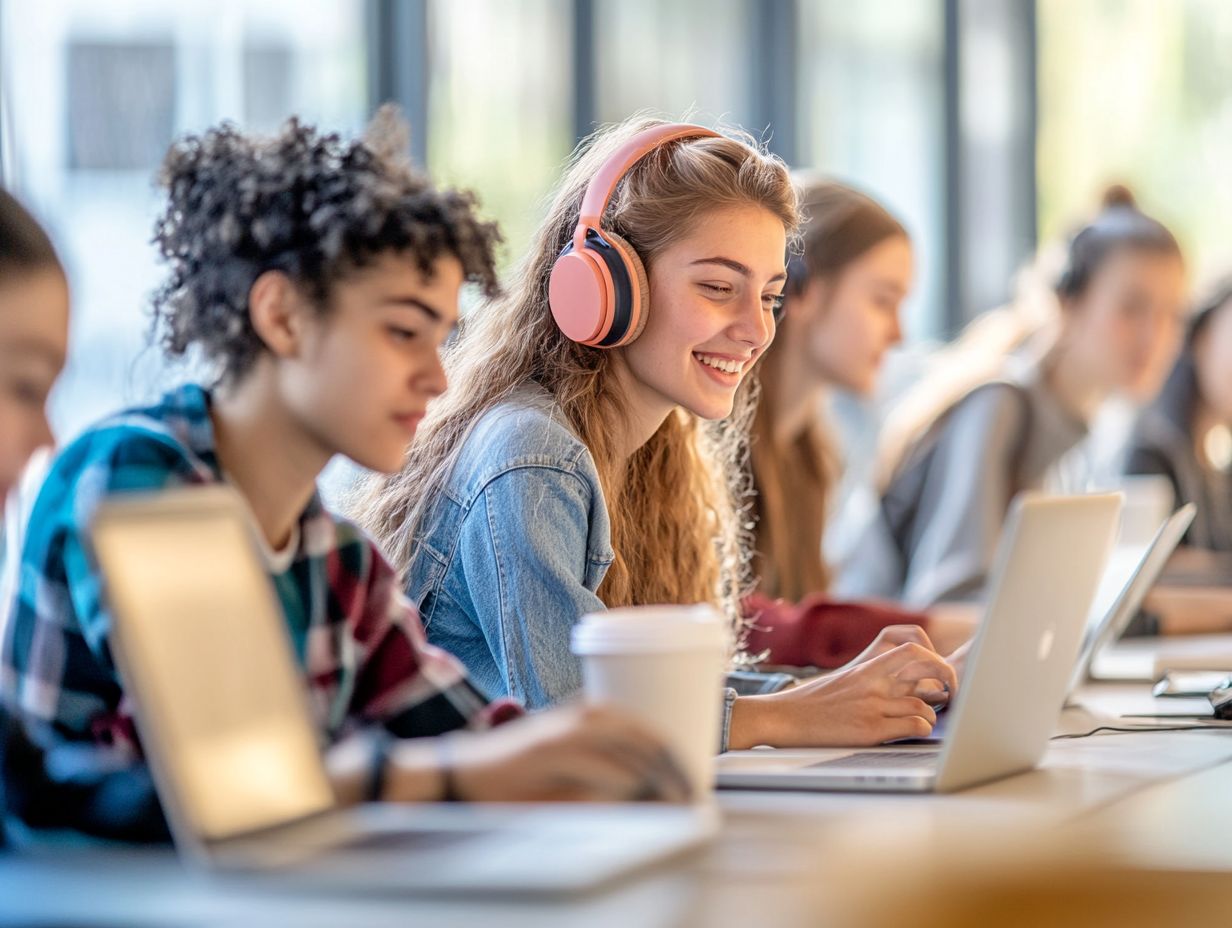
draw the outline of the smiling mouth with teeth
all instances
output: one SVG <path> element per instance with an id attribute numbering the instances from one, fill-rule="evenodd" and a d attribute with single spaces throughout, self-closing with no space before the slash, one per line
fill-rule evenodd
<path id="1" fill-rule="evenodd" d="M 715 356 L 698 353 L 694 353 L 694 357 L 701 363 L 707 366 L 726 373 L 733 374 L 737 374 L 741 372 L 745 362 L 726 359 Z"/>

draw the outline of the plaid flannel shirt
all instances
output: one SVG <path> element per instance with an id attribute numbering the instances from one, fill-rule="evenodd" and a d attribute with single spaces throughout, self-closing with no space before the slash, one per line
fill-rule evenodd
<path id="1" fill-rule="evenodd" d="M 56 824 L 127 837 L 162 838 L 165 829 L 108 645 L 110 618 L 87 540 L 88 523 L 106 495 L 224 481 L 217 459 L 207 391 L 188 384 L 164 396 L 157 406 L 124 412 L 87 431 L 57 457 L 36 501 L 21 554 L 19 579 L 0 663 L 0 689 L 23 737 L 43 753 L 36 786 L 29 784 L 31 771 L 7 772 L 12 803 L 32 824 Z M 316 495 L 300 518 L 299 544 L 289 568 L 273 577 L 319 728 L 327 741 L 335 741 L 357 726 L 379 723 L 400 737 L 434 736 L 457 728 L 484 728 L 520 712 L 509 702 L 489 703 L 471 684 L 458 661 L 428 643 L 414 609 L 399 593 L 396 575 L 373 544 L 356 527 L 328 513 Z"/>

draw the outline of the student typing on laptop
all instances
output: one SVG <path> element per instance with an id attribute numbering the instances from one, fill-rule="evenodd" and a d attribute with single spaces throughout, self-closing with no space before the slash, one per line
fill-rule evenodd
<path id="1" fill-rule="evenodd" d="M 215 483 L 235 485 L 251 509 L 321 732 L 332 746 L 328 758 L 335 791 L 343 802 L 368 798 L 505 800 L 683 798 L 683 780 L 655 738 L 611 711 L 575 708 L 514 721 L 496 731 L 431 738 L 461 729 L 484 730 L 522 713 L 514 704 L 487 702 L 451 656 L 427 644 L 417 616 L 399 597 L 395 575 L 370 539 L 323 508 L 315 478 L 336 453 L 375 470 L 396 471 L 427 403 L 446 388 L 438 350 L 456 322 L 459 287 L 468 281 L 494 292 L 496 228 L 477 220 L 470 195 L 433 189 L 404 159 L 405 134 L 398 119 L 384 112 L 362 140 L 348 143 L 291 120 L 274 139 L 253 139 L 226 125 L 172 145 L 159 178 L 169 197 L 154 237 L 171 273 L 155 298 L 155 320 L 168 355 L 200 354 L 214 370 L 211 386 L 185 385 L 145 408 L 127 410 L 90 429 L 59 454 L 38 497 L 21 555 L 21 579 L 3 650 L 4 701 L 23 732 L 47 755 L 39 773 L 47 788 L 20 790 L 19 814 L 30 824 L 75 827 L 95 834 L 139 840 L 165 840 L 167 829 L 108 645 L 110 620 L 86 537 L 94 511 L 111 494 Z M 391 744 L 368 733 L 382 728 L 400 739 Z"/>
<path id="2" fill-rule="evenodd" d="M 454 652 L 486 687 L 540 708 L 573 698 L 583 687 L 582 665 L 569 648 L 573 629 L 584 614 L 631 605 L 707 603 L 729 619 L 734 650 L 747 626 L 739 608 L 748 559 L 744 427 L 751 397 L 746 380 L 772 339 L 786 272 L 784 256 L 798 219 L 796 193 L 786 166 L 745 133 L 718 134 L 699 126 L 633 117 L 595 133 L 566 168 L 539 229 L 504 298 L 475 307 L 445 358 L 453 389 L 430 412 L 400 474 L 373 481 L 362 517 L 406 574 L 405 591 L 430 619 L 431 641 Z M 908 641 L 836 674 L 788 688 L 787 674 L 728 674 L 720 743 L 722 747 L 872 743 L 930 733 L 936 715 L 930 705 L 958 686 L 953 668 L 921 641 Z"/>

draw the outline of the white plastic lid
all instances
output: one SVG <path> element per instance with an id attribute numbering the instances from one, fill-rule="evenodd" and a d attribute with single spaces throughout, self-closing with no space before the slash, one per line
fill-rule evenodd
<path id="1" fill-rule="evenodd" d="M 571 639 L 573 653 L 578 656 L 633 653 L 726 649 L 728 644 L 726 627 L 717 611 L 710 605 L 701 604 L 689 606 L 663 605 L 620 608 L 586 614 L 573 629 Z"/>

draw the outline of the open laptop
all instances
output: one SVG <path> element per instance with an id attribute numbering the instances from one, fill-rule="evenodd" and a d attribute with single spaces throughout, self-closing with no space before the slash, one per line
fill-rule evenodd
<path id="1" fill-rule="evenodd" d="M 718 785 L 731 788 L 917 792 L 957 790 L 1031 769 L 1038 763 L 1053 732 L 1076 659 L 1088 613 L 1115 538 L 1121 502 L 1119 494 L 1060 497 L 1024 493 L 1011 508 L 990 580 L 988 605 L 968 657 L 963 682 L 949 711 L 949 730 L 940 748 L 894 745 L 859 751 L 760 749 L 726 753 L 717 760 Z"/>
<path id="2" fill-rule="evenodd" d="M 1159 578 L 1175 549 L 1187 531 L 1196 514 L 1196 505 L 1189 503 L 1177 510 L 1157 530 L 1145 550 L 1134 547 L 1118 548 L 1113 554 L 1105 576 L 1105 580 L 1089 620 L 1080 655 L 1070 682 L 1070 695 L 1088 679 L 1124 679 L 1128 673 L 1130 679 L 1146 679 L 1150 677 L 1132 675 L 1137 668 L 1117 669 L 1115 656 L 1111 661 L 1104 656 L 1108 647 L 1116 642 L 1137 613 L 1147 595 Z M 1144 672 L 1148 674 L 1154 669 L 1149 666 Z M 1103 657 L 1103 666 L 1096 660 Z M 1114 596 L 1109 604 L 1108 595 Z"/>
<path id="3" fill-rule="evenodd" d="M 112 499 L 101 506 L 92 527 L 92 541 L 113 615 L 111 645 L 178 850 L 191 861 L 212 869 L 274 872 L 315 886 L 370 887 L 396 891 L 570 892 L 590 887 L 698 845 L 716 831 L 714 810 L 664 805 L 593 806 L 426 804 L 375 804 L 343 809 L 336 805 L 281 608 L 257 552 L 246 506 L 234 491 L 222 486 Z"/>

